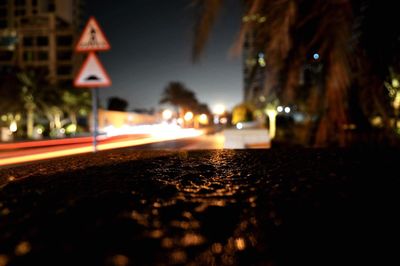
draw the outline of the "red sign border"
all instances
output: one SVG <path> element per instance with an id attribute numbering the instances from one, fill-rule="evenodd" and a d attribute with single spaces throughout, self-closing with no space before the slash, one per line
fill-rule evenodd
<path id="1" fill-rule="evenodd" d="M 74 86 L 78 88 L 91 88 L 106 87 L 110 87 L 112 84 L 112 82 L 107 72 L 106 72 L 104 67 L 98 58 L 95 52 L 90 52 L 87 57 L 80 70 L 78 74 L 74 80 Z M 109 82 L 105 83 L 101 83 L 83 84 L 79 84 L 77 83 L 79 78 L 80 78 L 83 73 L 84 70 L 89 62 L 90 57 L 94 57 L 94 59 L 105 77 L 107 78 Z"/>
<path id="2" fill-rule="evenodd" d="M 88 52 L 103 51 L 107 51 L 111 49 L 111 47 L 110 43 L 107 38 L 102 29 L 97 21 L 94 16 L 91 16 L 86 24 L 83 31 L 82 32 L 78 42 L 77 43 L 75 47 L 75 51 L 78 52 Z M 89 25 L 91 22 L 92 21 L 97 26 L 101 33 L 103 35 L 107 45 L 106 46 L 105 48 L 80 48 L 79 45 L 82 41 L 83 43 L 84 34 L 89 26 Z"/>

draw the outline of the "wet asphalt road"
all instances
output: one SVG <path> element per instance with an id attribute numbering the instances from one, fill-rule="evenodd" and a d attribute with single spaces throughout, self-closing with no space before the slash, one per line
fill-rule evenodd
<path id="1" fill-rule="evenodd" d="M 399 189 L 398 150 L 273 150 L 177 151 L 137 151 L 128 149 L 54 160 L 0 170 L 0 265 L 236 265 L 361 265 L 366 263 L 380 265 L 398 265 L 398 231 Z"/>

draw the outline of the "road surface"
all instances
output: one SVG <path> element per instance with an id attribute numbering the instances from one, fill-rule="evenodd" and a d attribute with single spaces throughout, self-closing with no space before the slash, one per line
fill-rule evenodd
<path id="1" fill-rule="evenodd" d="M 273 149 L 269 150 L 137 151 L 126 149 L 55 159 L 26 166 L 0 169 L 0 265 L 14 266 L 37 265 L 104 265 L 117 266 L 140 265 L 329 265 L 399 265 L 398 248 L 399 217 L 397 213 L 400 200 L 397 161 L 399 150 Z"/>

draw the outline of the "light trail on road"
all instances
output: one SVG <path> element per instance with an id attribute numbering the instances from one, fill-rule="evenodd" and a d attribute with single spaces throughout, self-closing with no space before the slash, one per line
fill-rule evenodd
<path id="1" fill-rule="evenodd" d="M 40 149 L 38 153 L 16 156 L 5 158 L 0 158 L 0 166 L 3 166 L 17 164 L 35 161 L 60 157 L 80 154 L 93 152 L 93 146 L 88 143 L 83 145 L 85 146 L 76 147 L 76 145 L 73 147 L 67 147 L 70 145 L 61 145 L 59 150 L 54 150 L 54 147 L 50 148 Z M 100 143 L 96 148 L 100 151 L 142 145 L 160 142 L 167 141 L 175 140 L 200 136 L 204 134 L 202 130 L 188 129 L 181 129 L 179 132 L 177 131 L 172 134 L 163 135 L 157 136 L 151 136 L 138 139 L 123 139 L 125 140 L 118 139 L 111 142 L 104 143 Z"/>

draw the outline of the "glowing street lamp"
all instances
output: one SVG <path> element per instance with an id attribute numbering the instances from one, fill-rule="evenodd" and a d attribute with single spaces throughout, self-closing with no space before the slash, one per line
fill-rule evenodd
<path id="1" fill-rule="evenodd" d="M 200 118 L 198 119 L 200 124 L 204 125 L 208 124 L 208 118 L 206 114 L 202 114 L 198 117 Z"/>
<path id="2" fill-rule="evenodd" d="M 214 122 L 215 124 L 219 124 L 220 122 L 220 116 L 224 114 L 226 110 L 226 109 L 225 105 L 221 104 L 217 104 L 217 106 L 216 104 L 213 110 L 214 116 Z"/>
<path id="3" fill-rule="evenodd" d="M 191 121 L 192 120 L 194 116 L 192 112 L 188 111 L 190 112 L 186 112 L 184 116 L 184 120 L 187 122 Z"/>
<path id="4" fill-rule="evenodd" d="M 173 115 L 171 110 L 167 109 L 162 112 L 162 116 L 164 120 L 168 120 L 172 118 L 172 114 Z"/>
<path id="5" fill-rule="evenodd" d="M 18 129 L 16 121 L 12 121 L 9 127 L 9 130 L 13 133 L 15 133 L 17 130 Z"/>
<path id="6" fill-rule="evenodd" d="M 226 107 L 222 104 L 217 104 L 214 108 L 214 114 L 219 115 L 221 115 L 225 113 Z"/>

